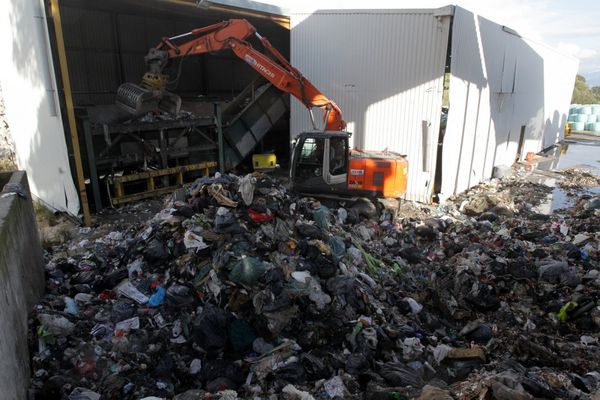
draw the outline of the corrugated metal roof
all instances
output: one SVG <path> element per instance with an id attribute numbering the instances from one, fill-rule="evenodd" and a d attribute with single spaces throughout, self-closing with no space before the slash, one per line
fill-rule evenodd
<path id="1" fill-rule="evenodd" d="M 290 11 L 284 8 L 274 5 L 258 2 L 247 0 L 196 0 L 198 7 L 209 6 L 213 4 L 236 9 L 242 9 L 270 15 L 283 16 L 290 16 Z"/>
<path id="2" fill-rule="evenodd" d="M 341 107 L 355 146 L 371 150 L 387 149 L 407 154 L 409 161 L 409 181 L 407 199 L 429 202 L 433 186 L 442 101 L 443 81 L 450 21 L 450 17 L 433 15 L 439 10 L 330 10 L 304 15 L 292 15 L 291 46 L 291 62 L 324 93 Z M 292 135 L 311 128 L 305 107 L 293 100 L 291 119 Z"/>
<path id="3" fill-rule="evenodd" d="M 300 16 L 301 15 L 341 15 L 348 14 L 371 15 L 388 15 L 399 14 L 403 15 L 418 14 L 429 14 L 437 17 L 440 16 L 452 16 L 454 13 L 454 5 L 447 5 L 449 6 L 441 7 L 436 9 L 428 8 L 411 9 L 407 8 L 405 9 L 401 8 L 387 9 L 322 9 L 311 11 L 299 11 L 293 10 L 290 15 Z"/>

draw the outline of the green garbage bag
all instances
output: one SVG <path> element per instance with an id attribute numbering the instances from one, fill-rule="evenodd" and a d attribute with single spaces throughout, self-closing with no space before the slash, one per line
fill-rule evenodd
<path id="1" fill-rule="evenodd" d="M 329 247 L 330 245 L 333 260 L 337 263 L 338 262 L 343 258 L 346 252 L 345 244 L 344 242 L 340 237 L 336 236 L 331 236 L 329 239 Z"/>
<path id="2" fill-rule="evenodd" d="M 254 285 L 266 271 L 266 268 L 264 264 L 260 259 L 253 257 L 242 257 L 242 259 L 237 262 L 232 269 L 229 275 L 229 279 L 234 282 L 250 286 Z"/>
<path id="3" fill-rule="evenodd" d="M 257 337 L 255 332 L 253 328 L 250 324 L 243 320 L 236 319 L 231 322 L 228 327 L 228 334 L 230 342 L 234 351 L 237 352 L 244 352 L 252 349 L 252 343 Z"/>
<path id="4" fill-rule="evenodd" d="M 319 209 L 315 210 L 313 214 L 313 219 L 318 227 L 324 230 L 328 230 L 330 225 L 330 221 L 333 217 L 329 209 L 325 206 L 321 205 Z"/>

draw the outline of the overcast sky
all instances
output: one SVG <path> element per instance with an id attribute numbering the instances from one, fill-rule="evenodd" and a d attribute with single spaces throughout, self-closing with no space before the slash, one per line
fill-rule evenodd
<path id="1" fill-rule="evenodd" d="M 295 0 L 262 0 L 262 2 L 280 6 L 287 9 L 300 10 L 348 8 L 422 8 L 439 7 L 450 4 L 457 4 L 499 24 L 507 26 L 517 31 L 523 36 L 533 40 L 540 41 L 576 57 L 580 60 L 580 73 L 587 79 L 590 86 L 600 86 L 600 2 L 593 0 L 470 0 L 452 2 L 439 0 L 371 0 L 366 1 L 346 0 Z"/>

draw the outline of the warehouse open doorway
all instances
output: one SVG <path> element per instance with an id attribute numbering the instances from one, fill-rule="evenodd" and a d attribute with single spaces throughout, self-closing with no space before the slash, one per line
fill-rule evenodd
<path id="1" fill-rule="evenodd" d="M 273 151 L 281 161 L 288 157 L 289 115 L 289 96 L 269 87 L 268 83 L 230 51 L 209 53 L 172 60 L 164 71 L 169 76 L 168 89 L 182 98 L 181 112 L 177 115 L 151 112 L 133 117 L 114 105 L 117 88 L 125 82 L 139 83 L 146 72 L 145 56 L 162 38 L 178 36 L 199 28 L 236 18 L 245 18 L 285 56 L 289 57 L 289 24 L 286 18 L 261 10 L 226 7 L 206 2 L 163 0 L 134 0 L 93 2 L 85 0 L 51 0 L 48 4 L 48 13 L 53 5 L 60 9 L 62 35 L 56 35 L 56 19 L 50 20 L 50 34 L 57 75 L 62 78 L 58 65 L 66 64 L 71 88 L 70 93 L 60 89 L 61 110 L 67 127 L 69 104 L 73 105 L 87 194 L 94 210 L 118 202 L 117 197 L 129 194 L 118 192 L 110 185 L 118 176 L 153 173 L 158 170 L 169 172 L 174 167 L 191 166 L 185 173 L 192 178 L 210 168 L 246 170 L 251 167 L 249 159 L 254 152 Z M 179 174 L 165 174 L 158 179 L 140 180 L 132 190 L 144 196 L 124 197 L 127 201 L 142 198 L 153 190 L 165 189 L 181 183 L 183 179 Z M 218 132 L 224 133 L 224 166 L 214 167 L 219 160 Z M 67 140 L 74 167 L 77 150 L 73 140 Z M 254 37 L 247 39 L 254 47 L 260 47 L 260 42 Z M 59 45 L 64 45 L 64 58 L 60 59 Z M 58 88 L 65 88 L 64 82 L 59 82 Z"/>

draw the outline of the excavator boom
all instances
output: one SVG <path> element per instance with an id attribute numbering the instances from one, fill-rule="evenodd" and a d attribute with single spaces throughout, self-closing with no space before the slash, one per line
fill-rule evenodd
<path id="1" fill-rule="evenodd" d="M 143 111 L 166 101 L 169 111 L 178 111 L 182 100 L 165 89 L 169 78 L 162 73 L 169 59 L 225 50 L 232 50 L 234 54 L 246 63 L 279 89 L 294 96 L 310 110 L 314 107 L 324 109 L 325 130 L 342 131 L 346 125 L 341 116 L 341 110 L 333 101 L 329 99 L 288 62 L 278 50 L 274 48 L 268 40 L 257 33 L 255 28 L 246 19 L 232 19 L 202 28 L 195 29 L 187 33 L 169 38 L 165 38 L 155 47 L 151 49 L 145 59 L 149 70 L 144 77 L 140 85 L 125 83 L 117 90 L 117 102 L 134 112 Z M 272 58 L 253 48 L 246 40 L 255 33 Z M 192 38 L 183 42 L 179 42 L 185 38 Z"/>

